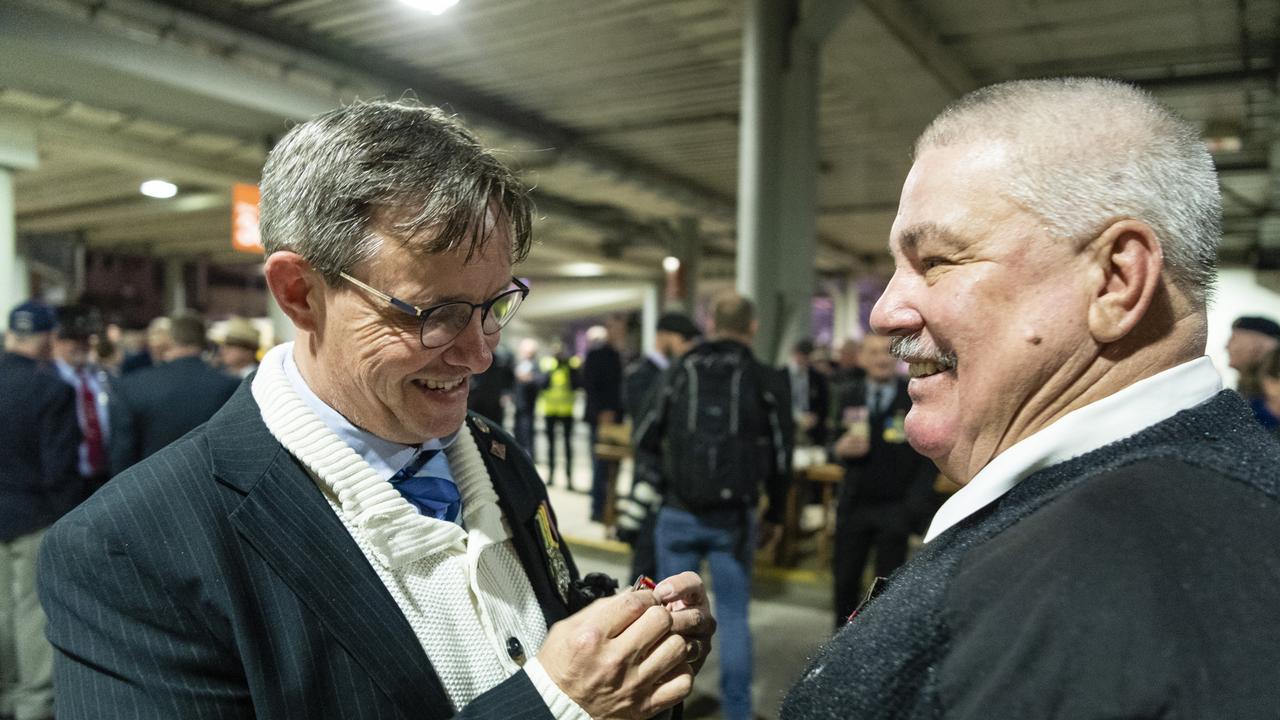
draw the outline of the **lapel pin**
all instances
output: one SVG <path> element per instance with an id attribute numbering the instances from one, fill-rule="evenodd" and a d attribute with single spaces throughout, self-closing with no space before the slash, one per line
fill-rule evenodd
<path id="1" fill-rule="evenodd" d="M 506 446 L 496 440 L 492 442 L 490 450 L 491 454 L 503 460 L 506 460 Z"/>
<path id="2" fill-rule="evenodd" d="M 489 426 L 483 421 L 473 417 L 472 421 L 477 430 L 485 434 L 489 434 L 491 431 Z"/>

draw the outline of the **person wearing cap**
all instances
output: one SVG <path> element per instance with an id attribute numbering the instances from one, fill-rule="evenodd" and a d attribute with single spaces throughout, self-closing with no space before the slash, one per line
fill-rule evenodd
<path id="1" fill-rule="evenodd" d="M 36 552 L 49 526 L 83 499 L 84 493 L 77 466 L 80 431 L 77 421 L 75 392 L 48 366 L 56 320 L 54 309 L 32 300 L 17 306 L 10 312 L 4 352 L 0 354 L 0 427 L 6 435 L 0 445 L 0 654 L 4 666 L 0 672 L 0 716 L 17 720 L 39 720 L 52 717 L 52 649 L 44 637 L 45 617 L 36 599 Z"/>
<path id="2" fill-rule="evenodd" d="M 82 437 L 78 455 L 78 469 L 89 492 L 101 486 L 109 476 L 110 402 L 112 391 L 110 374 L 96 362 L 95 340 L 103 331 L 101 319 L 96 309 L 85 305 L 62 305 L 57 310 L 58 323 L 52 344 L 53 366 L 64 381 L 73 388 L 76 394 L 76 409 Z"/>
<path id="3" fill-rule="evenodd" d="M 1266 354 L 1280 346 L 1280 324 L 1269 318 L 1258 316 L 1242 316 L 1233 321 L 1231 334 L 1226 345 L 1229 366 L 1238 372 L 1237 392 L 1248 401 L 1253 402 L 1262 396 L 1262 389 L 1258 373 L 1259 365 Z"/>
<path id="4" fill-rule="evenodd" d="M 633 467 L 633 479 L 630 492 L 618 501 L 617 526 L 618 538 L 632 546 L 631 576 L 657 576 L 657 563 L 654 542 L 654 527 L 657 511 L 661 505 L 661 463 L 658 457 L 637 451 Z M 631 362 L 625 370 L 623 396 L 625 412 L 631 419 L 634 430 L 650 408 L 662 375 L 674 360 L 681 356 L 697 343 L 702 333 L 687 315 L 677 312 L 669 312 L 662 315 L 657 322 L 653 348 Z"/>
<path id="5" fill-rule="evenodd" d="M 259 332 L 250 320 L 239 317 L 232 317 L 227 322 L 218 351 L 218 362 L 224 371 L 240 379 L 246 378 L 257 369 L 257 355 L 260 345 Z"/>

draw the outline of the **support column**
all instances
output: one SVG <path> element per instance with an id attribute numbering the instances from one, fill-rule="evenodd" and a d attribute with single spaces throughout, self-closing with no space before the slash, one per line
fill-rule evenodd
<path id="1" fill-rule="evenodd" d="M 696 216 L 682 217 L 678 224 L 676 233 L 671 239 L 668 249 L 669 255 L 680 261 L 680 267 L 673 273 L 667 273 L 667 286 L 665 294 L 665 309 L 685 312 L 692 316 L 697 303 L 699 264 L 701 252 L 701 238 L 699 230 L 699 220 Z"/>
<path id="2" fill-rule="evenodd" d="M 660 313 L 661 297 L 661 286 L 655 283 L 645 288 L 644 292 L 641 319 L 641 345 L 640 352 L 644 353 L 653 349 L 655 341 L 656 325 Z"/>
<path id="3" fill-rule="evenodd" d="M 817 214 L 819 45 L 800 33 L 793 33 L 791 40 L 790 64 L 785 74 L 784 95 L 783 155 L 780 170 L 779 247 L 777 268 L 782 299 L 777 331 L 778 343 L 774 350 L 775 362 L 783 362 L 789 349 L 797 341 L 812 334 L 812 299 L 816 286 L 815 259 L 816 254 Z"/>
<path id="4" fill-rule="evenodd" d="M 30 279 L 26 261 L 18 248 L 16 226 L 16 204 L 14 194 L 13 171 L 19 169 L 29 169 L 38 166 L 36 134 L 33 126 L 0 118 L 0 329 L 7 329 L 9 310 L 30 297 Z"/>
<path id="5" fill-rule="evenodd" d="M 779 343 L 779 319 L 783 303 L 776 272 L 778 258 L 781 139 L 783 108 L 782 68 L 789 21 L 786 0 L 745 0 L 741 93 L 736 275 L 736 290 L 756 303 L 759 328 L 755 343 L 755 352 L 765 363 L 774 361 Z"/>
<path id="6" fill-rule="evenodd" d="M 166 314 L 171 316 L 184 312 L 188 309 L 188 303 L 185 279 L 185 264 L 181 258 L 171 257 L 164 260 L 164 306 L 166 310 Z"/>
<path id="7" fill-rule="evenodd" d="M 745 0 L 739 170 L 737 290 L 756 301 L 760 326 L 755 343 L 756 354 L 765 362 L 782 363 L 787 346 L 810 334 L 815 274 L 820 56 L 822 43 L 855 4 L 850 0 L 813 0 L 805 3 L 780 0 Z M 798 15 L 803 4 L 805 16 Z"/>

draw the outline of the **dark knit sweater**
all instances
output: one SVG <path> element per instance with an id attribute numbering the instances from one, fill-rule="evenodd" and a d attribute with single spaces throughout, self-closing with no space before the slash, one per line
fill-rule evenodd
<path id="1" fill-rule="evenodd" d="M 1121 441 L 1032 474 L 999 499 L 933 540 L 818 654 L 785 699 L 780 716 L 786 720 L 830 718 L 1277 718 L 1280 710 L 1280 446 L 1255 423 L 1248 407 L 1235 393 L 1223 392 L 1206 402 Z"/>

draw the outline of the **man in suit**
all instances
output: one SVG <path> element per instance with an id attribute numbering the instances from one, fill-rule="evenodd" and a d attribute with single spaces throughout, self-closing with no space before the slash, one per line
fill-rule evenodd
<path id="1" fill-rule="evenodd" d="M 864 379 L 847 384 L 837 402 L 840 435 L 831 452 L 845 466 L 845 477 L 838 494 L 833 564 L 834 596 L 836 628 L 842 626 L 863 596 L 862 578 L 868 558 L 874 548 L 875 576 L 886 578 L 906 560 L 908 539 L 920 516 L 928 512 L 935 466 L 907 444 L 904 423 L 911 406 L 906 381 L 897 375 L 897 361 L 891 353 L 889 336 L 866 336 L 860 348 L 861 365 L 867 370 Z"/>
<path id="2" fill-rule="evenodd" d="M 687 695 L 713 628 L 700 580 L 690 573 L 587 605 L 600 586 L 583 586 L 531 462 L 496 424 L 466 411 L 469 377 L 486 369 L 501 332 L 529 291 L 510 272 L 531 246 L 531 202 L 521 182 L 454 119 L 437 109 L 401 101 L 351 104 L 294 127 L 272 151 L 263 170 L 261 217 L 267 287 L 296 330 L 296 340 L 268 351 L 257 372 L 207 424 L 123 474 L 51 530 L 42 553 L 42 600 L 50 616 L 60 720 L 102 717 L 105 712 L 139 718 L 526 718 L 649 717 Z"/>
<path id="3" fill-rule="evenodd" d="M 61 378 L 75 390 L 77 415 L 82 438 L 78 453 L 78 467 L 88 493 L 102 485 L 109 475 L 108 445 L 111 437 L 111 423 L 109 417 L 111 386 L 108 372 L 95 361 L 94 340 L 103 334 L 101 318 L 95 309 L 82 305 L 63 305 L 58 308 L 58 326 L 54 336 L 52 350 L 53 367 Z"/>
<path id="4" fill-rule="evenodd" d="M 602 522 L 607 491 L 608 477 L 608 462 L 594 457 L 594 448 L 599 438 L 599 428 L 602 423 L 607 425 L 620 422 L 623 411 L 622 387 L 623 381 L 623 363 L 621 354 L 615 346 L 619 341 L 619 319 L 610 319 L 608 326 L 600 325 L 591 327 L 586 334 L 591 345 L 585 356 L 581 369 L 582 388 L 585 396 L 584 418 L 589 428 L 590 453 L 592 457 L 591 506 L 591 521 Z"/>
<path id="5" fill-rule="evenodd" d="M 44 636 L 45 618 L 36 599 L 36 556 L 47 527 L 84 498 L 84 487 L 77 466 L 80 433 L 77 421 L 75 392 L 48 367 L 55 316 L 52 308 L 31 300 L 14 308 L 9 316 L 5 350 L 0 356 L 0 427 L 5 431 L 5 441 L 0 444 L 0 659 L 0 716 L 23 720 L 42 720 L 53 717 L 52 650 Z"/>
<path id="6" fill-rule="evenodd" d="M 112 433 L 110 446 L 112 471 L 116 474 L 165 447 L 209 419 L 233 394 L 241 381 L 208 365 L 202 357 L 206 344 L 206 325 L 202 317 L 193 313 L 184 313 L 169 319 L 172 345 L 164 362 L 122 377 L 116 384 L 116 391 L 111 403 Z"/>
<path id="7" fill-rule="evenodd" d="M 825 443 L 830 402 L 828 379 L 812 366 L 811 357 L 814 351 L 813 342 L 807 338 L 799 341 L 793 346 L 790 358 L 785 368 L 789 382 L 793 414 L 796 425 L 805 432 L 805 436 L 810 444 L 821 445 Z"/>
<path id="8" fill-rule="evenodd" d="M 1064 78 L 1009 82 L 977 90 L 944 110 L 919 137 L 889 239 L 896 270 L 870 316 L 876 333 L 893 336 L 893 353 L 909 364 L 911 408 L 903 426 L 910 444 L 961 486 L 934 516 L 923 546 L 814 658 L 782 706 L 781 718 L 1274 718 L 1280 701 L 1275 669 L 1280 665 L 1280 565 L 1273 560 L 1280 535 L 1280 448 L 1256 422 L 1240 395 L 1226 390 L 1205 349 L 1223 206 L 1214 163 L 1196 127 L 1137 88 L 1107 79 Z"/>

